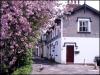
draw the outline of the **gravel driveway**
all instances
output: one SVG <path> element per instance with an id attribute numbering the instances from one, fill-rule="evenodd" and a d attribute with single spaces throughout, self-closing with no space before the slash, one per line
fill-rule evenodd
<path id="1" fill-rule="evenodd" d="M 63 64 L 59 64 L 46 60 L 38 58 L 35 58 L 34 60 L 33 58 L 34 64 L 32 65 L 33 69 L 31 74 L 40 74 L 38 75 L 43 74 L 99 74 L 99 69 L 94 69 L 94 66 L 86 65 L 82 65 L 68 64 L 70 65 Z"/>

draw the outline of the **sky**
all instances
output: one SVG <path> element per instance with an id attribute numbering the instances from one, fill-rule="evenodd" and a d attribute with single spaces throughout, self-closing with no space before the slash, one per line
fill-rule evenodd
<path id="1" fill-rule="evenodd" d="M 100 10 L 99 5 L 100 4 L 99 0 L 87 0 L 89 1 L 86 0 L 86 4 L 98 10 Z M 60 1 L 58 2 L 63 4 L 63 5 L 67 4 L 67 0 L 65 1 Z M 80 3 L 80 4 L 84 4 L 84 0 L 81 0 Z M 61 9 L 63 8 L 62 6 Z"/>

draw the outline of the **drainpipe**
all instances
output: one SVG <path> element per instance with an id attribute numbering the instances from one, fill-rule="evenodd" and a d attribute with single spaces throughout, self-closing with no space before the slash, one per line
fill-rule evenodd
<path id="1" fill-rule="evenodd" d="M 78 6 L 80 3 L 80 1 L 78 0 Z"/>
<path id="2" fill-rule="evenodd" d="M 67 1 L 68 3 L 69 5 L 69 0 Z"/>

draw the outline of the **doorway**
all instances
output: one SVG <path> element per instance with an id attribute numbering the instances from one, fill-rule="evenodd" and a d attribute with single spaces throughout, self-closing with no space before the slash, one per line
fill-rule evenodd
<path id="1" fill-rule="evenodd" d="M 66 62 L 69 63 L 74 63 L 74 45 L 67 45 L 66 50 Z"/>

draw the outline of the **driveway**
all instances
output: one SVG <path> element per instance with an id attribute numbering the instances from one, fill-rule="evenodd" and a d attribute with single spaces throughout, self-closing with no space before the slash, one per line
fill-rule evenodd
<path id="1" fill-rule="evenodd" d="M 94 69 L 94 66 L 90 65 L 82 65 L 68 64 L 70 65 L 63 64 L 59 64 L 52 62 L 48 60 L 43 59 L 36 57 L 38 58 L 35 58 L 33 59 L 34 63 L 32 66 L 33 67 L 31 75 L 32 74 L 99 74 L 99 69 Z"/>

